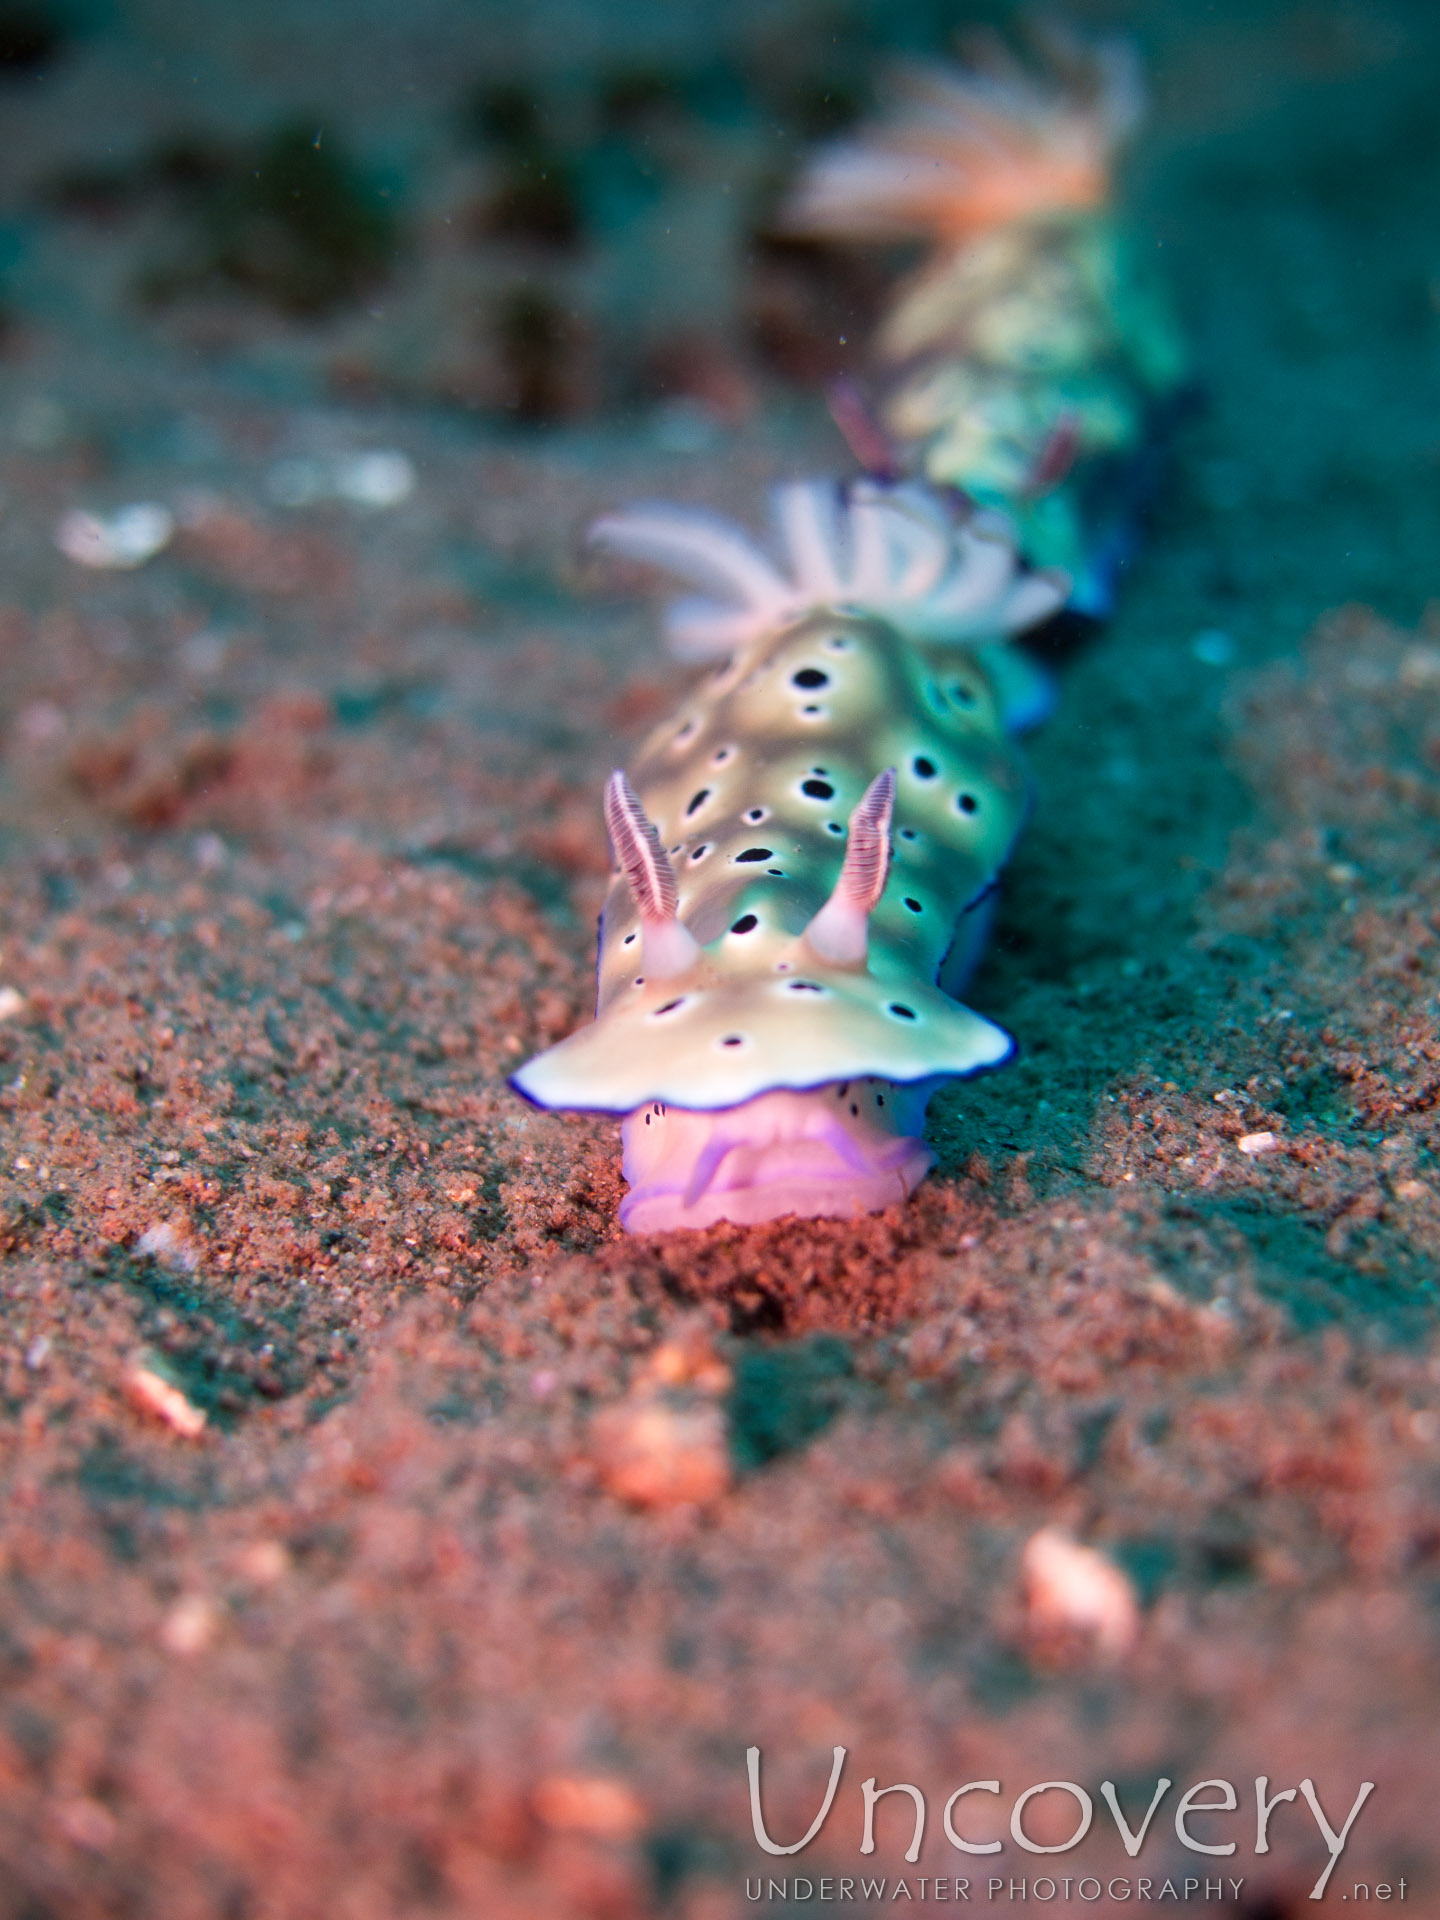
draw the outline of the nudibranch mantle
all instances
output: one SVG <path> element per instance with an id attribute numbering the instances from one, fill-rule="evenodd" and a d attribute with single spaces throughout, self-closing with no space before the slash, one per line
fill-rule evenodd
<path id="1" fill-rule="evenodd" d="M 601 523 L 607 545 L 664 563 L 721 597 L 671 618 L 692 658 L 699 632 L 734 649 L 640 749 L 631 786 L 617 774 L 606 800 L 619 865 L 602 914 L 597 1019 L 520 1069 L 513 1084 L 537 1105 L 625 1114 L 627 1196 L 621 1221 L 634 1231 L 870 1209 L 906 1196 L 931 1158 L 918 1136 L 925 1102 L 939 1081 L 996 1067 L 1013 1051 L 1008 1034 L 952 999 L 984 938 L 988 899 L 1026 811 L 1028 782 L 1008 724 L 1003 636 L 1060 605 L 1065 584 L 1022 572 L 1001 526 L 943 530 L 937 509 L 875 491 L 827 510 L 825 489 L 792 487 L 781 494 L 777 511 L 791 568 L 787 577 L 740 535 L 698 515 L 645 513 Z M 831 597 L 860 585 L 866 604 Z M 935 602 L 950 598 L 949 639 Z M 853 944 L 833 936 L 838 924 L 854 924 Z"/>

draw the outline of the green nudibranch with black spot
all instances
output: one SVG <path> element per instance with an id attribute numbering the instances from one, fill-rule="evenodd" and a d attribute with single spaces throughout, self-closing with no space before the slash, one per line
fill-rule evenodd
<path id="1" fill-rule="evenodd" d="M 720 596 L 672 612 L 672 640 L 689 655 L 727 649 L 690 698 L 641 748 L 632 777 L 613 776 L 605 810 L 618 866 L 603 913 L 597 1020 L 524 1066 L 514 1084 L 539 1105 L 626 1114 L 623 1222 L 637 1232 L 795 1214 L 853 1213 L 906 1197 L 930 1164 L 918 1127 L 935 1084 L 998 1065 L 1013 1051 L 1009 1035 L 953 999 L 983 941 L 991 893 L 1026 811 L 1026 778 L 1012 731 L 1039 703 L 1038 676 L 1007 643 L 1007 634 L 1047 616 L 1063 602 L 1064 582 L 1021 570 L 1008 529 L 991 517 L 956 523 L 921 491 L 860 486 L 847 499 L 821 484 L 782 489 L 777 508 L 791 569 L 784 575 L 741 535 L 700 515 L 656 508 L 602 522 L 597 534 L 612 549 L 663 563 Z"/>

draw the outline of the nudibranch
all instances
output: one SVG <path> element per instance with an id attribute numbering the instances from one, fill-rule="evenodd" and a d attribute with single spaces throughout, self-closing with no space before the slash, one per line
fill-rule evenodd
<path id="1" fill-rule="evenodd" d="M 605 518 L 593 532 L 602 547 L 662 567 L 703 593 L 669 609 L 667 637 L 681 658 L 713 663 L 689 700 L 644 743 L 631 776 L 613 775 L 604 802 L 616 869 L 602 915 L 597 1019 L 523 1066 L 513 1084 L 538 1106 L 623 1114 L 624 1227 L 636 1232 L 876 1210 L 911 1193 L 932 1161 L 920 1125 L 936 1085 L 999 1065 L 1013 1050 L 1008 1034 L 955 999 L 984 939 L 990 898 L 1027 806 L 1027 781 L 1013 733 L 1041 707 L 1039 676 L 1006 641 L 1059 609 L 1069 582 L 1021 567 L 1009 525 L 987 514 L 963 521 L 920 489 L 858 484 L 846 494 L 825 483 L 780 488 L 775 504 L 784 568 L 742 533 L 701 513 L 660 507 Z"/>
<path id="2" fill-rule="evenodd" d="M 959 68 L 917 67 L 900 76 L 892 112 L 856 138 L 819 151 L 803 174 L 780 218 L 791 233 L 855 242 L 922 239 L 930 256 L 901 290 L 875 341 L 880 418 L 903 467 L 1012 514 L 1027 558 L 1070 571 L 1078 608 L 1108 612 L 1113 569 L 1125 550 L 1146 454 L 1184 387 L 1187 357 L 1166 301 L 1111 209 L 1113 164 L 1142 113 L 1142 85 L 1133 51 L 1122 41 L 1084 42 L 1052 29 L 1044 41 L 1047 69 L 1032 71 L 990 45 L 980 65 Z"/>

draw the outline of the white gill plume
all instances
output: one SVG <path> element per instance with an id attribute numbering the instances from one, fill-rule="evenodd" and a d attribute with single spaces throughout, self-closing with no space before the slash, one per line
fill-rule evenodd
<path id="1" fill-rule="evenodd" d="M 678 918 L 679 895 L 676 875 L 659 837 L 623 771 L 615 770 L 607 783 L 604 801 L 605 820 L 615 858 L 625 876 L 641 920 L 643 964 L 650 978 L 665 978 L 685 972 L 700 955 L 699 945 Z"/>
<path id="2" fill-rule="evenodd" d="M 1026 573 L 1020 569 L 1013 532 L 1003 516 L 987 512 L 959 522 L 926 489 L 861 481 L 844 490 L 813 480 L 782 485 L 772 497 L 779 564 L 742 530 L 700 510 L 648 505 L 599 519 L 591 530 L 591 541 L 611 552 L 661 568 L 700 590 L 703 597 L 677 600 L 665 612 L 665 633 L 672 653 L 690 662 L 722 657 L 822 607 L 842 605 L 884 618 L 913 639 L 954 642 L 995 640 L 1033 626 L 1063 605 L 1070 583 L 1058 573 Z"/>
<path id="3" fill-rule="evenodd" d="M 864 967 L 868 954 L 868 918 L 882 896 L 889 868 L 896 775 L 894 769 L 886 769 L 872 781 L 850 816 L 848 841 L 841 871 L 830 897 L 805 928 L 804 939 L 817 956 L 835 966 Z"/>

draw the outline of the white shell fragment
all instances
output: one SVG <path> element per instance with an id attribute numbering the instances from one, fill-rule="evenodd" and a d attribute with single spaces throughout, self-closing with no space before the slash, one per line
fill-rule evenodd
<path id="1" fill-rule="evenodd" d="M 415 466 L 405 453 L 395 450 L 374 450 L 340 457 L 333 465 L 334 486 L 338 495 L 357 505 L 379 509 L 391 508 L 400 504 L 414 492 L 417 482 Z"/>
<path id="2" fill-rule="evenodd" d="M 1138 1636 L 1141 1620 L 1134 1587 L 1124 1572 L 1100 1552 L 1075 1541 L 1057 1527 L 1046 1526 L 1030 1537 L 1024 1549 L 1021 1566 L 1029 1628 L 1036 1636 L 1075 1635 L 1090 1640 L 1099 1653 L 1115 1659 L 1129 1651 Z"/>
<path id="3" fill-rule="evenodd" d="M 159 1630 L 160 1642 L 165 1651 L 177 1657 L 188 1658 L 202 1652 L 213 1640 L 219 1621 L 215 1605 L 204 1594 L 192 1593 L 183 1596 L 173 1603 L 162 1618 Z"/>
<path id="4" fill-rule="evenodd" d="M 1237 1142 L 1238 1151 L 1248 1156 L 1257 1156 L 1274 1150 L 1279 1144 L 1277 1137 L 1271 1130 L 1263 1130 L 1244 1135 Z"/>
<path id="5" fill-rule="evenodd" d="M 78 508 L 66 511 L 55 526 L 54 539 L 59 550 L 75 563 L 93 569 L 131 570 L 144 564 L 167 546 L 175 534 L 175 517 L 166 506 L 152 502 L 141 502 L 125 506 L 107 518 Z"/>
<path id="6" fill-rule="evenodd" d="M 204 1432 L 208 1418 L 204 1410 L 196 1406 L 177 1388 L 143 1362 L 137 1362 L 130 1367 L 125 1377 L 125 1391 L 136 1408 L 163 1422 L 183 1438 L 196 1439 Z"/>
<path id="7" fill-rule="evenodd" d="M 136 1251 L 180 1271 L 195 1272 L 199 1265 L 199 1255 L 185 1235 L 169 1221 L 151 1223 L 136 1243 Z"/>

